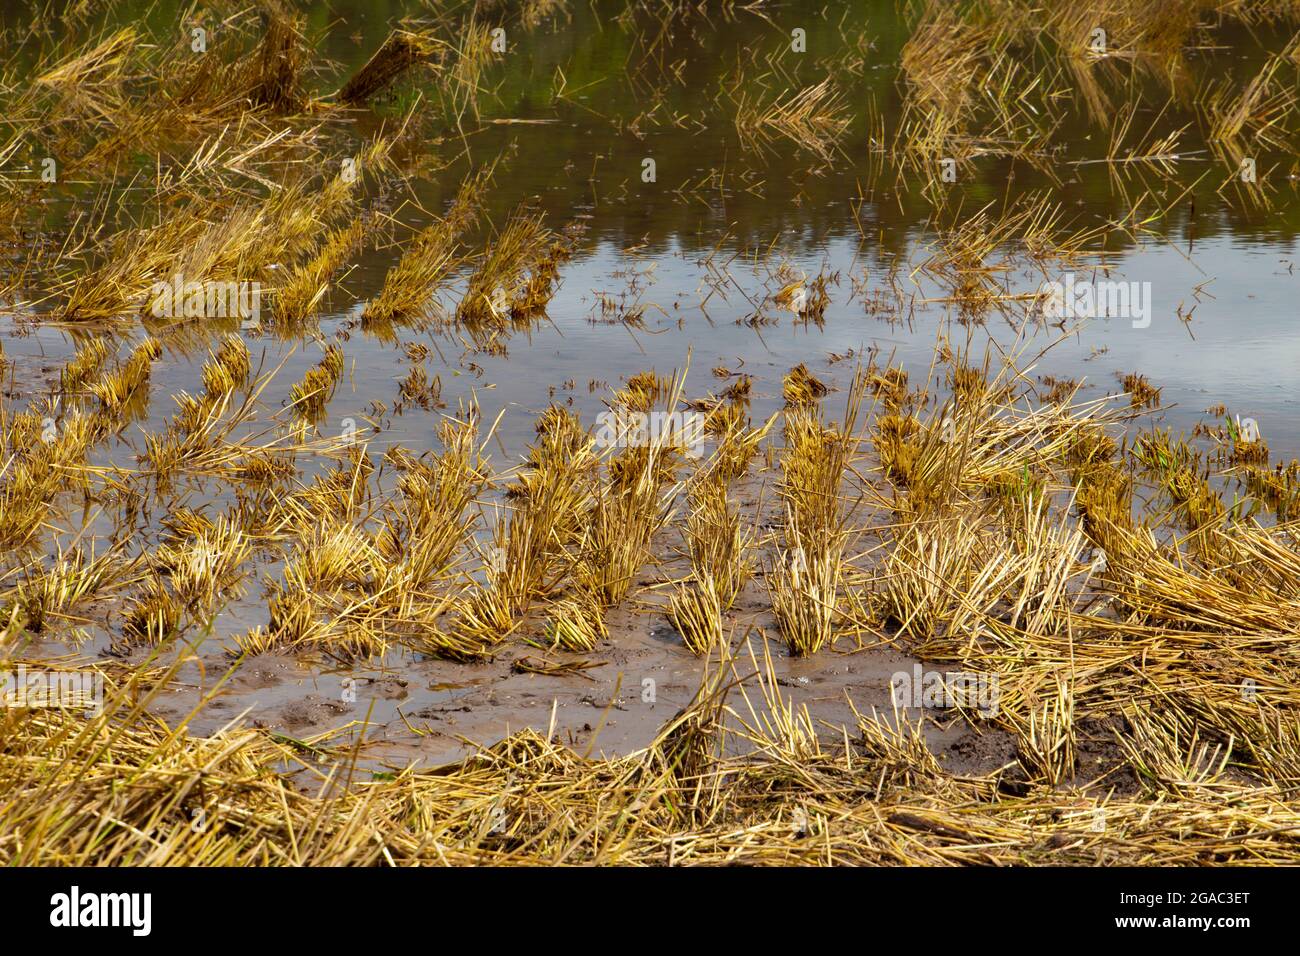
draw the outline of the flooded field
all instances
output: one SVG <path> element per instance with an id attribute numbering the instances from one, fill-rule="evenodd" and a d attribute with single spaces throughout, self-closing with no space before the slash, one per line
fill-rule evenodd
<path id="1" fill-rule="evenodd" d="M 19 863 L 1170 863 L 1295 862 L 1300 698 L 1300 414 L 1299 9 L 1287 2 L 879 3 L 478 2 L 193 4 L 93 1 L 0 10 L 0 544 L 0 640 L 8 705 L 0 715 L 0 861 Z M 57 698 L 60 674 L 95 700 Z"/>

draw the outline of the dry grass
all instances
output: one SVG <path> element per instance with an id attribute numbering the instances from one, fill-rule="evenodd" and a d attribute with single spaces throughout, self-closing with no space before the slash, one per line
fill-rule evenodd
<path id="1" fill-rule="evenodd" d="M 446 53 L 446 45 L 434 38 L 420 33 L 397 29 L 391 33 L 371 57 L 337 92 L 336 97 L 340 102 L 355 105 L 364 103 L 388 87 L 409 70 L 418 65 L 439 62 Z"/>
<path id="2" fill-rule="evenodd" d="M 668 612 L 669 619 L 682 638 L 686 646 L 697 656 L 706 655 L 723 644 L 722 615 L 722 605 L 712 580 L 708 578 L 702 578 L 681 586 L 671 597 Z"/>
<path id="3" fill-rule="evenodd" d="M 741 590 L 752 575 L 752 535 L 742 527 L 740 509 L 728 500 L 727 486 L 712 470 L 690 484 L 689 492 L 690 511 L 687 516 L 686 534 L 693 572 L 702 587 L 707 587 L 722 611 L 730 609 Z"/>
<path id="4" fill-rule="evenodd" d="M 341 347 L 330 344 L 321 360 L 305 374 L 302 381 L 294 385 L 290 391 L 290 406 L 296 415 L 308 421 L 319 420 L 343 375 L 344 369 L 344 357 Z"/>
<path id="5" fill-rule="evenodd" d="M 429 316 L 431 297 L 450 276 L 459 262 L 458 250 L 461 234 L 474 225 L 482 192 L 492 176 L 493 168 L 488 167 L 465 180 L 446 215 L 425 228 L 409 243 L 400 260 L 389 272 L 379 295 L 366 304 L 362 319 L 367 322 L 380 322 Z"/>
<path id="6" fill-rule="evenodd" d="M 502 162 L 529 163 L 528 116 L 500 116 L 492 27 L 531 30 L 568 12 L 553 0 L 448 10 L 437 4 L 396 28 L 352 77 L 334 76 L 290 4 L 265 0 L 223 16 L 204 57 L 188 56 L 183 34 L 100 28 L 32 29 L 33 61 L 0 65 L 0 296 L 20 324 L 57 323 L 76 344 L 47 396 L 15 357 L 0 355 L 0 640 L 5 664 L 100 672 L 110 692 L 104 711 L 0 708 L 0 861 L 6 865 L 806 864 L 1297 864 L 1300 710 L 1300 477 L 1232 419 L 1199 432 L 1213 447 L 1168 432 L 1125 427 L 1162 398 L 1143 374 L 1123 376 L 1123 395 L 1087 401 L 1084 383 L 1038 375 L 1022 339 L 977 361 L 941 342 L 933 366 L 860 365 L 850 383 L 809 356 L 780 381 L 720 367 L 729 387 L 683 403 L 686 372 L 634 374 L 606 399 L 621 424 L 697 410 L 712 452 L 699 460 L 680 433 L 604 442 L 557 385 L 524 460 L 497 468 L 486 456 L 499 437 L 472 402 L 435 414 L 471 387 L 452 380 L 442 345 L 504 358 L 506 338 L 541 324 L 578 236 L 512 196 L 478 152 L 500 126 L 519 126 Z M 930 204 L 932 240 L 909 278 L 939 287 L 925 302 L 901 292 L 901 256 L 868 306 L 944 306 L 967 328 L 1001 318 L 1017 337 L 1044 319 L 1037 294 L 1011 292 L 1013 280 L 1064 265 L 1106 272 L 1110 250 L 1138 242 L 1189 197 L 1177 178 L 1196 124 L 1231 178 L 1248 153 L 1294 153 L 1296 41 L 1284 38 L 1240 76 L 1217 47 L 1225 27 L 1254 35 L 1295 23 L 1294 5 L 1189 0 L 903 5 L 897 115 L 851 107 L 848 84 L 867 67 L 866 46 L 802 67 L 750 53 L 715 89 L 743 145 L 813 163 L 794 183 L 802 205 L 850 141 L 898 172 L 897 184 L 861 183 L 860 206 Z M 438 657 L 486 668 L 495 654 L 540 683 L 609 663 L 614 618 L 667 616 L 700 669 L 699 689 L 641 751 L 583 757 L 537 727 L 508 735 L 451 766 L 355 774 L 359 753 L 327 734 L 299 742 L 237 724 L 200 736 L 160 705 L 206 642 L 224 641 L 234 675 L 256 654 L 289 655 L 314 668 Z M 978 675 L 996 689 L 996 707 L 961 699 L 937 713 L 862 714 L 833 734 L 782 692 L 773 655 L 839 657 L 887 644 L 930 668 Z M 280 337 L 305 337 L 324 353 L 296 382 L 284 382 L 242 316 L 186 308 L 154 315 L 156 283 L 255 281 L 269 288 Z M 1059 182 L 1083 163 L 1104 163 L 1122 207 L 1111 222 L 1082 226 L 1049 194 L 1011 194 L 971 210 L 937 176 L 948 159 L 962 182 L 994 161 Z M 667 40 L 713 24 L 705 7 L 630 5 L 613 29 L 655 21 L 627 61 L 646 113 L 609 120 L 639 140 L 646 125 L 690 126 L 646 76 L 693 83 Z M 770 268 L 752 299 L 717 259 L 704 266 L 711 297 L 730 286 L 748 299 L 754 324 L 826 322 L 839 272 Z M 997 768 L 949 773 L 930 747 L 926 724 L 952 723 L 1015 748 Z M 358 329 L 411 359 L 378 399 L 340 394 Z M 367 445 L 394 414 L 437 418 L 433 451 Z M 630 268 L 627 302 L 596 292 L 637 344 L 650 328 L 645 273 Z M 764 189 L 763 173 L 730 166 L 701 180 L 708 204 Z M 419 210 L 429 177 L 463 159 L 472 170 L 445 209 Z M 33 142 L 61 158 L 58 183 L 20 176 Z M 353 304 L 345 281 L 369 299 L 326 341 L 312 318 Z M 182 373 L 189 382 L 160 426 L 155 393 Z M 388 272 L 346 272 L 362 251 L 378 247 Z M 863 238 L 887 254 L 892 237 L 863 218 Z M 589 179 L 595 209 L 610 199 L 594 165 Z M 1083 137 L 1106 155 L 1065 155 Z M 553 98 L 577 106 L 557 69 Z M 233 605 L 245 631 L 218 628 Z M 1198 59 L 1226 69 L 1204 84 Z M 751 403 L 777 411 L 755 425 Z"/>
<path id="7" fill-rule="evenodd" d="M 762 101 L 750 101 L 742 95 L 737 107 L 736 126 L 743 139 L 761 146 L 769 144 L 773 136 L 782 136 L 824 157 L 829 157 L 849 125 L 847 102 L 828 78 L 813 86 Z"/>
<path id="8" fill-rule="evenodd" d="M 525 729 L 465 761 L 432 771 L 408 771 L 362 784 L 350 779 L 348 751 L 323 743 L 298 747 L 257 731 L 230 728 L 205 739 L 172 732 L 142 717 L 167 675 L 107 673 L 110 699 L 102 717 L 87 718 L 73 712 L 4 712 L 5 792 L 0 858 L 15 865 L 334 865 L 570 863 L 640 865 L 734 863 L 909 864 L 1294 863 L 1295 849 L 1283 834 L 1296 825 L 1296 813 L 1279 785 L 1230 782 L 1217 774 L 1222 754 L 1176 726 L 1142 718 L 1131 742 L 1144 778 L 1161 798 L 1036 790 L 1029 796 L 1007 796 L 988 778 L 950 775 L 929 755 L 916 726 L 860 715 L 849 747 L 819 745 L 805 712 L 784 700 L 767 659 L 758 665 L 761 693 L 731 707 L 724 696 L 725 664 L 706 680 L 693 702 L 669 719 L 649 747 L 625 757 L 586 759 Z M 746 755 L 724 755 L 716 745 L 720 722 L 733 715 L 749 745 Z M 309 793 L 293 786 L 275 768 L 288 765 L 318 782 Z M 114 784 L 128 767 L 134 784 L 124 802 Z M 1277 759 L 1296 750 L 1276 736 Z M 796 780 L 800 785 L 772 790 L 776 778 Z"/>
<path id="9" fill-rule="evenodd" d="M 619 758 L 585 759 L 526 730 L 436 774 L 411 770 L 361 785 L 338 778 L 346 757 L 324 741 L 290 749 L 258 731 L 231 729 L 203 739 L 163 729 L 144 713 L 167 679 L 154 672 L 104 663 L 114 696 L 101 718 L 62 711 L 4 711 L 7 776 L 0 855 L 7 862 L 137 863 L 611 862 L 683 862 L 1060 863 L 1296 860 L 1277 827 L 1289 824 L 1300 749 L 1291 728 L 1296 668 L 1286 649 L 1300 630 L 1294 529 L 1227 520 L 1201 531 L 1202 544 L 1189 552 L 1131 520 L 1131 467 L 1165 477 L 1188 470 L 1195 459 L 1171 438 L 1151 437 L 1120 458 L 1103 404 L 1023 404 L 1004 385 L 961 372 L 963 400 L 934 411 L 951 420 L 946 437 L 919 446 L 893 509 L 865 605 L 882 626 L 920 658 L 997 679 L 998 705 L 987 713 L 959 703 L 957 713 L 1014 739 L 1017 798 L 1004 794 L 1005 769 L 982 776 L 952 776 L 940 767 L 914 724 L 861 715 L 848 747 L 820 738 L 808 715 L 781 696 L 767 653 L 734 709 L 720 695 L 731 671 L 722 613 L 746 578 L 746 536 L 727 490 L 725 437 L 687 485 L 685 528 L 693 572 L 665 608 L 689 648 L 710 662 L 700 694 L 642 751 Z M 493 529 L 503 557 L 468 594 L 457 580 L 456 557 L 468 554 L 476 499 L 492 480 L 473 409 L 443 420 L 438 454 L 388 453 L 397 487 L 381 496 L 369 460 L 355 451 L 249 526 L 231 514 L 173 513 L 162 542 L 137 566 L 75 549 L 14 585 L 5 608 L 33 633 L 63 629 L 100 596 L 126 592 L 121 641 L 160 646 L 203 627 L 216 608 L 246 588 L 253 539 L 285 545 L 284 574 L 267 588 L 268 623 L 236 639 L 242 655 L 276 650 L 348 660 L 406 646 L 424 653 L 475 661 L 530 628 L 529 607 L 545 606 L 539 636 L 558 652 L 592 653 L 608 635 L 603 607 L 620 599 L 665 517 L 674 482 L 647 449 L 626 448 L 604 457 L 573 414 L 554 406 L 539 419 L 537 441 L 510 485 L 511 516 Z M 856 608 L 850 594 L 864 579 L 845 555 L 856 513 L 846 489 L 860 457 L 859 402 L 872 391 L 870 373 L 858 372 L 840 423 L 825 423 L 810 407 L 787 411 L 778 488 L 787 517 L 766 579 L 779 634 L 792 654 L 814 654 L 834 643 Z M 1116 766 L 1132 770 L 1139 792 L 1108 796 L 1081 778 L 1080 752 L 1095 721 L 1118 721 Z M 211 350 L 198 400 L 219 403 L 258 384 L 246 346 L 230 336 Z M 618 407 L 677 408 L 682 378 L 639 375 L 614 397 Z M 322 783 L 313 797 L 270 769 L 288 760 Z M 124 766 L 136 768 L 131 802 L 114 804 L 112 784 Z M 621 841 L 591 840 L 590 826 L 620 826 L 637 821 Z M 771 775 L 798 772 L 799 791 L 772 795 Z M 747 738 L 742 756 L 722 750 L 722 724 Z M 919 420 L 898 442 L 920 441 L 939 427 Z M 202 806 L 215 824 L 204 833 L 188 825 Z M 1086 558 L 1087 540 L 1105 549 L 1103 564 Z M 1260 693 L 1252 702 L 1236 690 L 1246 678 Z M 201 765 L 203 792 L 183 783 Z M 428 833 L 458 834 L 434 850 Z M 83 348 L 73 372 L 94 365 Z M 364 841 L 345 820 L 365 820 Z"/>

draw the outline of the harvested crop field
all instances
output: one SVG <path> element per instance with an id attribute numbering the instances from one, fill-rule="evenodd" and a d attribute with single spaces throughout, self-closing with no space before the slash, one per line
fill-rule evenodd
<path id="1" fill-rule="evenodd" d="M 1300 7 L 1288 0 L 687 4 L 673 0 L 91 2 L 0 11 L 0 863 L 19 866 L 644 865 L 1256 865 L 1300 863 L 1300 340 L 1296 333 L 1300 212 Z"/>

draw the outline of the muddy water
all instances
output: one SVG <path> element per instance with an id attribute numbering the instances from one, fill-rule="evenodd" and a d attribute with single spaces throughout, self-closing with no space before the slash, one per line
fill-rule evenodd
<path id="1" fill-rule="evenodd" d="M 578 243 L 544 321 L 510 339 L 507 355 L 471 352 L 456 334 L 402 330 L 390 341 L 367 335 L 356 320 L 402 247 L 367 248 L 342 281 L 319 325 L 323 340 L 346 334 L 347 375 L 320 427 L 326 434 L 367 418 L 375 401 L 389 406 L 369 440 L 375 454 L 396 442 L 418 451 L 431 447 L 437 412 L 394 408 L 410 342 L 427 344 L 448 407 L 473 396 L 490 422 L 503 412 L 492 461 L 503 469 L 518 459 L 537 415 L 551 400 L 566 402 L 591 422 L 610 388 L 637 371 L 689 369 L 688 394 L 717 390 L 716 366 L 753 375 L 756 420 L 780 408 L 781 375 L 799 361 L 836 388 L 848 383 L 856 357 L 891 360 L 925 383 L 939 337 L 982 351 L 1010 348 L 1019 322 L 994 313 L 963 323 L 942 284 L 915 269 L 933 255 L 939 229 L 1046 192 L 1074 231 L 1130 219 L 1136 197 L 1147 220 L 1138 236 L 1112 233 L 1104 245 L 1110 278 L 1150 285 L 1150 322 L 1098 317 L 1067 334 L 1043 322 L 1033 333 L 1031 353 L 1054 343 L 1033 372 L 1084 380 L 1083 398 L 1119 392 L 1118 376 L 1139 371 L 1164 390 L 1157 421 L 1188 432 L 1216 405 L 1257 421 L 1276 457 L 1300 456 L 1300 278 L 1295 269 L 1300 212 L 1294 158 L 1259 151 L 1272 188 L 1267 205 L 1251 205 L 1222 185 L 1233 173 L 1205 146 L 1203 125 L 1189 106 L 1165 106 L 1156 79 L 1139 79 L 1146 98 L 1133 127 L 1152 137 L 1183 129 L 1176 157 L 1164 169 L 1106 164 L 1110 131 L 1082 112 L 1055 133 L 1051 154 L 1038 165 L 979 156 L 936 195 L 931 178 L 890 168 L 865 117 L 872 103 L 891 132 L 900 117 L 899 52 L 908 32 L 891 0 L 877 4 L 781 3 L 679 22 L 647 53 L 632 24 L 581 2 L 561 21 L 511 35 L 508 50 L 486 72 L 474 117 L 430 119 L 401 159 L 444 168 L 410 182 L 410 204 L 394 204 L 404 228 L 428 221 L 414 209 L 443 210 L 467 170 L 502 156 L 485 213 L 497 227 L 522 200 L 536 204 L 554 229 L 577 224 Z M 521 726 L 549 727 L 581 747 L 614 752 L 641 745 L 694 692 L 700 668 L 656 612 L 653 586 L 641 603 L 614 612 L 613 637 L 585 676 L 548 677 L 510 669 L 529 648 L 512 648 L 492 665 L 460 665 L 395 655 L 373 667 L 334 672 L 275 655 L 245 663 L 193 725 L 204 732 L 238 715 L 299 739 L 337 728 L 348 741 L 364 720 L 374 759 L 445 759 Z M 830 156 L 781 137 L 756 150 L 736 135 L 733 81 L 754 97 L 829 77 L 845 92 L 854 120 Z M 886 706 L 888 676 L 912 663 L 892 649 L 844 647 L 808 662 L 791 661 L 771 642 L 783 688 L 831 724 L 848 719 L 847 706 Z M 20 401 L 51 388 L 75 346 L 70 331 L 39 323 L 39 309 L 15 308 L 0 326 L 5 353 L 14 363 L 9 389 Z M 229 329 L 213 324 L 188 330 L 188 348 L 172 336 L 153 374 L 149 410 L 99 461 L 131 465 L 144 429 L 158 429 L 174 410 L 169 395 L 196 387 L 206 339 Z M 309 17 L 322 48 L 342 76 L 366 60 L 408 5 L 334 2 Z M 160 711 L 178 717 L 222 669 L 228 637 L 266 620 L 259 586 L 226 609 L 196 651 L 206 668 L 190 668 Z M 1225 33 L 1218 47 L 1188 53 L 1193 82 L 1227 74 L 1249 77 L 1287 38 Z M 269 415 L 319 354 L 317 343 L 244 330 L 255 360 L 284 367 L 268 395 Z M 832 276 L 822 324 L 802 324 L 770 302 L 782 263 L 799 274 Z M 341 156 L 430 90 L 411 80 L 339 126 Z M 1007 293 L 1031 292 L 1055 277 L 1018 260 L 999 276 Z M 55 231 L 87 201 L 91 186 L 51 197 L 47 221 Z M 736 616 L 737 634 L 769 622 L 756 592 Z M 102 652 L 109 636 L 92 627 L 84 653 Z M 795 27 L 807 31 L 807 53 L 787 51 Z M 646 570 L 645 586 L 672 576 L 671 564 Z M 340 699 L 343 677 L 358 679 L 356 702 Z M 762 58 L 770 51 L 791 77 L 779 80 Z M 174 6 L 161 2 L 148 16 L 167 23 Z M 762 490 L 755 488 L 750 513 L 764 521 Z M 441 295 L 453 307 L 462 286 L 458 280 Z M 1090 276 L 1098 256 L 1072 269 Z M 124 327 L 123 350 L 141 329 Z M 216 493 L 197 487 L 191 505 Z M 640 324 L 620 320 L 639 308 Z"/>

